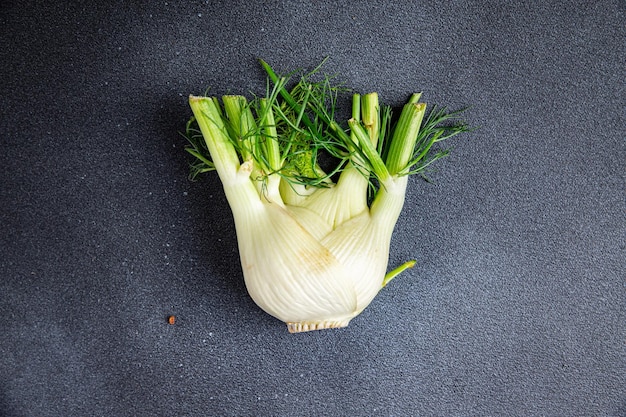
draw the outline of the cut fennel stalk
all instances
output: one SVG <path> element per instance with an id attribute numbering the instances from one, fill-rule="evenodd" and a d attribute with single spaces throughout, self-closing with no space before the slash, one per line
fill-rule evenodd
<path id="1" fill-rule="evenodd" d="M 392 232 L 403 207 L 409 174 L 423 174 L 432 162 L 446 155 L 446 151 L 432 151 L 435 143 L 469 130 L 464 123 L 448 123 L 457 119 L 458 114 L 434 109 L 423 123 L 427 105 L 419 102 L 420 95 L 415 93 L 403 108 L 397 123 L 392 127 L 390 107 L 379 105 L 377 94 L 353 95 L 352 116 L 343 127 L 334 119 L 340 89 L 332 85 L 328 77 L 313 82 L 315 72 L 302 76 L 294 87 L 288 88 L 289 77 L 279 77 L 268 64 L 260 61 L 268 76 L 267 96 L 249 101 L 243 96 L 229 95 L 221 98 L 190 96 L 189 101 L 194 116 L 187 125 L 188 151 L 198 159 L 192 167 L 193 175 L 212 170 L 217 171 L 234 218 L 244 279 L 249 295 L 264 311 L 286 323 L 290 332 L 342 327 L 367 307 L 380 290 L 394 277 L 416 262 L 409 261 L 386 274 Z M 337 163 L 329 173 L 324 172 L 319 161 L 321 155 L 332 156 Z"/>

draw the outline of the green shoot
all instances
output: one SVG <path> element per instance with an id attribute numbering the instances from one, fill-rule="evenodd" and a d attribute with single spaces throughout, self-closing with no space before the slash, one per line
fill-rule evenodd
<path id="1" fill-rule="evenodd" d="M 341 84 L 332 84 L 333 77 L 319 75 L 321 65 L 292 82 L 297 72 L 279 76 L 267 62 L 259 60 L 268 77 L 266 96 L 248 101 L 243 96 L 223 96 L 223 110 L 217 98 L 212 99 L 241 162 L 248 160 L 254 161 L 253 178 L 264 183 L 270 175 L 278 175 L 285 181 L 296 186 L 325 188 L 334 183 L 333 179 L 351 165 L 365 176 L 374 192 L 390 178 L 417 174 L 427 179 L 425 174 L 432 163 L 448 154 L 449 150 L 436 147 L 438 143 L 471 129 L 458 119 L 463 110 L 449 113 L 443 108 L 434 107 L 429 113 L 425 104 L 420 102 L 421 93 L 413 94 L 403 108 L 397 123 L 392 124 L 393 111 L 390 107 L 378 103 L 378 97 L 375 93 L 353 96 L 352 119 L 342 124 L 335 119 L 341 94 L 347 91 Z M 187 125 L 185 137 L 190 141 L 186 150 L 197 159 L 191 166 L 192 177 L 216 168 L 194 118 Z M 321 158 L 335 160 L 326 173 L 321 167 Z M 379 185 L 371 181 L 374 177 Z"/>

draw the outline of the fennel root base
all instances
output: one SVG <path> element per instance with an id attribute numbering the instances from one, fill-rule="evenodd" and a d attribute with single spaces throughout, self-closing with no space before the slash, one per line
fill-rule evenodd
<path id="1" fill-rule="evenodd" d="M 342 320 L 332 321 L 308 322 L 286 322 L 288 329 L 289 333 L 297 333 L 318 330 L 346 327 L 349 323 L 351 319 L 346 319 Z"/>

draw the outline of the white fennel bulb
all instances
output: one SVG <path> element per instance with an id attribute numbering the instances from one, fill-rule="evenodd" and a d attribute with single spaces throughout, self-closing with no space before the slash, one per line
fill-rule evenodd
<path id="1" fill-rule="evenodd" d="M 265 97 L 248 102 L 243 96 L 223 96 L 221 105 L 217 98 L 190 96 L 190 103 L 194 116 L 188 125 L 187 135 L 191 145 L 187 150 L 198 158 L 193 174 L 211 170 L 217 171 L 233 214 L 243 274 L 247 290 L 256 304 L 266 312 L 286 323 L 290 332 L 297 332 L 346 326 L 350 320 L 364 310 L 388 281 L 415 263 L 410 261 L 387 273 L 390 243 L 394 227 L 403 207 L 409 174 L 421 173 L 431 162 L 446 154 L 430 152 L 434 143 L 468 129 L 464 124 L 440 125 L 455 115 L 434 111 L 419 131 L 426 107 L 415 94 L 404 108 L 396 125 L 392 129 L 390 108 L 379 106 L 377 94 L 353 95 L 353 110 L 348 130 L 344 130 L 333 118 L 337 90 L 331 86 L 328 79 L 315 83 L 306 75 L 290 90 L 286 90 L 287 79 L 278 77 L 266 63 L 261 62 L 274 86 Z M 327 175 L 317 161 L 321 151 L 338 159 L 337 168 Z"/>

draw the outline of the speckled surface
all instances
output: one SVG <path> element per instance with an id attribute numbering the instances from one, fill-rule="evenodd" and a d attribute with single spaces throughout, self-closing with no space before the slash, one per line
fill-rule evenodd
<path id="1" fill-rule="evenodd" d="M 340 416 L 487 416 L 502 415 L 617 416 L 626 414 L 626 293 L 624 269 L 626 235 L 624 87 L 625 21 L 622 1 L 529 2 L 507 5 L 499 1 L 353 2 L 308 1 L 286 2 L 74 2 L 5 2 L 0 9 L 0 140 L 0 312 L 0 414 L 10 416 L 184 416 Z M 259 310 L 247 295 L 240 269 L 233 221 L 216 175 L 189 182 L 184 139 L 179 135 L 191 113 L 185 100 L 190 93 L 264 92 L 265 78 L 255 59 L 260 56 L 281 71 L 312 67 L 329 55 L 326 68 L 359 92 L 379 91 L 382 100 L 397 107 L 414 91 L 423 91 L 424 101 L 456 108 L 472 106 L 465 118 L 480 129 L 455 142 L 452 154 L 438 165 L 431 184 L 412 178 L 405 208 L 392 243 L 390 265 L 415 257 L 417 266 L 395 280 L 345 329 L 289 335 L 285 325 Z"/>

